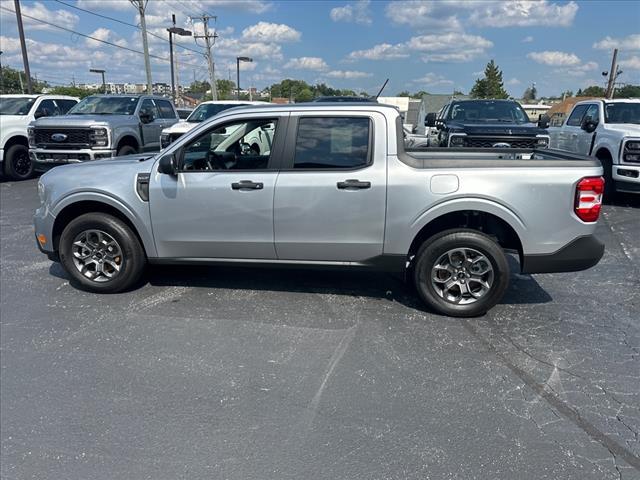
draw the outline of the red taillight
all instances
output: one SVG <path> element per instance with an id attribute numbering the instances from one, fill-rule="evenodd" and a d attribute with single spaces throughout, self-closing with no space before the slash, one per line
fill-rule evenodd
<path id="1" fill-rule="evenodd" d="M 604 191 L 604 179 L 601 177 L 585 177 L 579 181 L 576 187 L 574 210 L 577 216 L 584 222 L 596 222 L 600 213 L 602 201 L 602 195 Z"/>

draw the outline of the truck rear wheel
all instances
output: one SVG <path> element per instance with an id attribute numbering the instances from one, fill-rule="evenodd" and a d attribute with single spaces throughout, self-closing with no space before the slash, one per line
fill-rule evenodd
<path id="1" fill-rule="evenodd" d="M 494 306 L 503 296 L 509 281 L 509 268 L 506 256 L 501 247 L 488 236 L 478 231 L 467 229 L 452 229 L 437 234 L 426 240 L 419 249 L 415 257 L 414 280 L 416 288 L 422 300 L 437 313 L 457 317 L 469 317 L 482 315 Z"/>
<path id="2" fill-rule="evenodd" d="M 28 148 L 20 143 L 7 148 L 4 160 L 5 166 L 5 175 L 14 180 L 25 180 L 30 178 L 33 176 L 34 166 L 29 156 Z"/>
<path id="3" fill-rule="evenodd" d="M 59 243 L 60 261 L 79 288 L 98 293 L 117 293 L 133 286 L 140 278 L 144 270 L 146 259 L 145 254 L 136 235 L 122 220 L 104 213 L 88 213 L 78 217 L 70 222 L 63 231 Z"/>

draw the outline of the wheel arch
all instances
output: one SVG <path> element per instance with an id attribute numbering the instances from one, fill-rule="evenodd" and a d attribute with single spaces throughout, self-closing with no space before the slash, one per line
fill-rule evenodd
<path id="1" fill-rule="evenodd" d="M 5 152 L 11 147 L 17 144 L 23 145 L 24 146 L 28 148 L 29 147 L 28 142 L 28 140 L 26 136 L 20 134 L 16 134 L 7 139 L 3 147 L 3 148 Z"/>
<path id="2" fill-rule="evenodd" d="M 608 156 L 610 160 L 614 161 L 613 160 L 615 157 L 610 148 L 609 145 L 605 144 L 599 144 L 601 145 L 597 145 L 594 149 L 595 153 L 594 155 L 595 157 L 600 159 L 604 155 Z"/>
<path id="3" fill-rule="evenodd" d="M 118 141 L 116 147 L 116 151 L 120 149 L 123 146 L 128 145 L 134 147 L 138 152 L 140 149 L 140 143 L 138 139 L 132 134 L 129 133 L 122 136 Z"/>
<path id="4" fill-rule="evenodd" d="M 53 250 L 58 252 L 60 238 L 65 227 L 74 219 L 83 214 L 97 212 L 111 215 L 121 220 L 134 232 L 147 256 L 152 257 L 156 256 L 156 251 L 151 233 L 143 226 L 141 221 L 125 206 L 107 196 L 99 195 L 93 197 L 82 196 L 78 198 L 69 198 L 65 199 L 64 204 L 58 205 L 56 209 L 51 235 Z"/>

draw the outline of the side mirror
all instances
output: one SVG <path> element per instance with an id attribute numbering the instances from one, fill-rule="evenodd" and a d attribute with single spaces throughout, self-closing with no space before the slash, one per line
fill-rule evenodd
<path id="1" fill-rule="evenodd" d="M 542 115 L 539 115 L 538 123 L 538 127 L 542 129 L 546 129 L 549 128 L 550 122 L 550 118 L 549 116 L 545 114 L 540 114 Z"/>
<path id="2" fill-rule="evenodd" d="M 587 132 L 588 133 L 593 133 L 596 129 L 598 124 L 597 122 L 593 120 L 591 116 L 586 116 L 583 120 L 581 126 L 581 128 Z"/>
<path id="3" fill-rule="evenodd" d="M 425 117 L 425 126 L 430 127 L 435 127 L 436 125 L 437 114 L 434 112 L 427 113 Z"/>
<path id="4" fill-rule="evenodd" d="M 159 173 L 173 176 L 177 175 L 178 169 L 177 160 L 175 154 L 169 154 L 171 155 L 166 155 L 161 158 L 158 165 L 158 171 Z"/>

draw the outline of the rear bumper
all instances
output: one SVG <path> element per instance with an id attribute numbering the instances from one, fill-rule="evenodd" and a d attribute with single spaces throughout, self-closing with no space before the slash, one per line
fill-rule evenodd
<path id="1" fill-rule="evenodd" d="M 569 272 L 585 270 L 596 265 L 603 256 L 605 247 L 595 236 L 591 235 L 577 238 L 553 254 L 545 255 L 523 255 L 522 273 L 544 273 Z"/>

